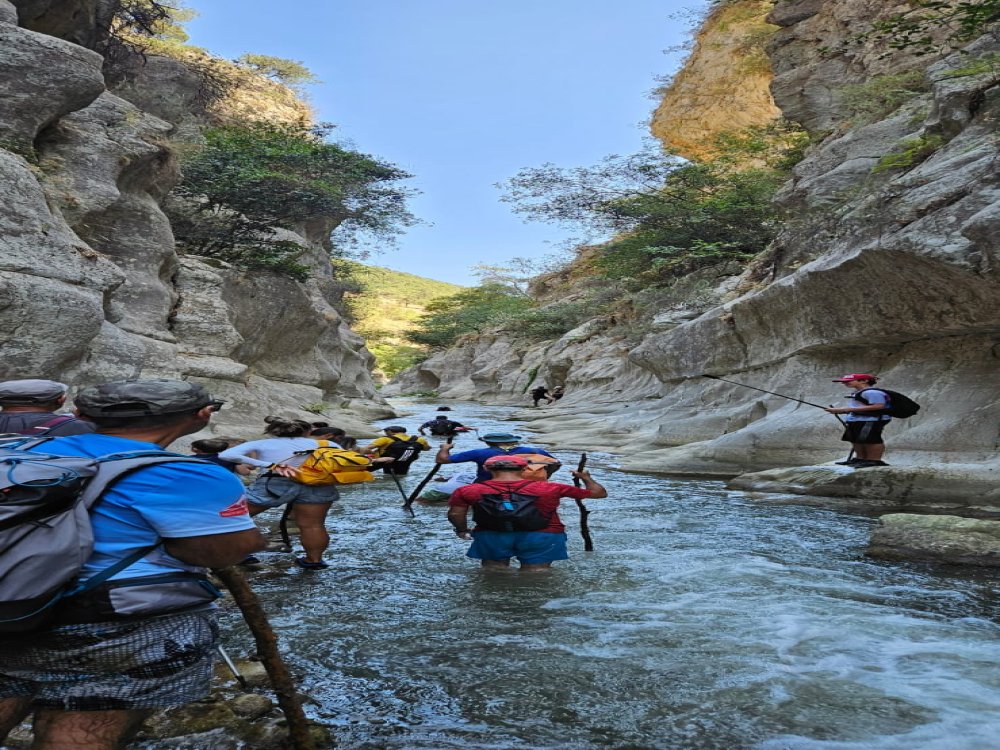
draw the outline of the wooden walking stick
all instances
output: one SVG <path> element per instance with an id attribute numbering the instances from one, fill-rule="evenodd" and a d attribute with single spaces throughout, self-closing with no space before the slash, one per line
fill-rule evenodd
<path id="1" fill-rule="evenodd" d="M 581 499 L 575 499 L 580 512 L 580 532 L 584 542 L 584 550 L 589 552 L 594 550 L 594 544 L 590 533 L 588 519 L 590 512 Z M 586 466 L 587 458 L 587 453 L 582 453 L 577 468 L 577 472 L 582 472 Z M 574 477 L 573 482 L 576 487 L 580 487 L 582 483 L 579 478 Z"/>
<path id="2" fill-rule="evenodd" d="M 412 507 L 413 502 L 424 488 L 441 468 L 442 464 L 436 463 L 430 471 L 407 498 L 404 492 L 405 503 L 402 507 L 412 518 L 415 515 Z M 449 436 L 445 443 L 453 446 L 454 436 Z"/>
<path id="3" fill-rule="evenodd" d="M 225 585 L 232 595 L 255 639 L 257 652 L 269 677 L 280 707 L 287 721 L 291 750 L 317 750 L 310 729 L 310 724 L 303 711 L 297 696 L 297 690 L 287 667 L 280 656 L 277 636 L 271 627 L 260 601 L 240 571 L 233 566 L 216 568 L 212 571 Z"/>

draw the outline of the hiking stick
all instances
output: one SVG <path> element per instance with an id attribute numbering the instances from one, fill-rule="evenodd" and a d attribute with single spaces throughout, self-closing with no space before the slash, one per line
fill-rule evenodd
<path id="1" fill-rule="evenodd" d="M 404 494 L 405 502 L 403 506 L 404 511 L 408 512 L 411 517 L 415 516 L 412 506 L 413 501 L 419 496 L 419 494 L 439 470 L 442 464 L 435 463 L 431 470 L 417 486 L 414 490 L 408 497 Z"/>
<path id="2" fill-rule="evenodd" d="M 580 512 L 580 532 L 584 542 L 584 551 L 594 551 L 594 546 L 593 541 L 590 533 L 588 519 L 590 512 L 581 499 L 575 499 Z M 577 472 L 582 472 L 586 466 L 587 460 L 587 453 L 582 453 L 577 468 Z M 573 480 L 574 486 L 580 487 L 583 481 L 574 476 Z"/>
<path id="3" fill-rule="evenodd" d="M 292 677 L 279 652 L 277 636 L 271 627 L 260 601 L 248 584 L 244 576 L 233 566 L 213 569 L 214 574 L 221 580 L 232 595 L 244 618 L 255 640 L 257 652 L 268 675 L 280 708 L 288 724 L 290 747 L 294 750 L 317 750 L 310 729 L 310 725 L 302 709 Z"/>
<path id="4" fill-rule="evenodd" d="M 412 518 L 415 515 L 412 509 L 412 504 L 432 478 L 433 478 L 443 464 L 436 463 L 430 471 L 407 498 L 404 492 L 405 502 L 403 506 L 404 511 L 408 512 Z M 446 444 L 453 445 L 454 437 L 450 437 L 446 440 Z"/>
<path id="5" fill-rule="evenodd" d="M 728 383 L 755 390 L 796 402 L 826 410 L 828 407 L 817 404 L 778 393 L 770 391 L 712 375 L 702 374 L 703 377 Z M 838 414 L 832 414 L 841 424 L 846 426 L 844 421 Z"/>
<path id="6" fill-rule="evenodd" d="M 291 501 L 286 504 L 279 522 L 279 529 L 282 541 L 285 546 L 291 549 L 291 542 L 288 527 L 288 521 L 291 514 L 294 501 Z"/>
<path id="7" fill-rule="evenodd" d="M 392 478 L 395 484 L 399 490 L 405 502 L 409 499 L 407 494 L 403 488 L 397 475 L 390 471 L 389 474 Z M 412 509 L 410 509 L 411 516 L 412 518 Z"/>

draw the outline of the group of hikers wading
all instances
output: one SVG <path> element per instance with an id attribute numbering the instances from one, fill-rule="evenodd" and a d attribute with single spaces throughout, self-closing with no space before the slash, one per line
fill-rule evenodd
<path id="1" fill-rule="evenodd" d="M 326 516 L 346 486 L 371 482 L 379 470 L 404 494 L 406 510 L 442 466 L 471 464 L 477 471 L 454 475 L 424 497 L 427 502 L 448 501 L 447 519 L 459 539 L 472 542 L 466 554 L 487 569 L 508 569 L 515 559 L 525 573 L 543 570 L 568 557 L 565 527 L 557 513 L 562 498 L 578 503 L 586 551 L 592 549 L 583 500 L 607 497 L 607 491 L 585 469 L 586 455 L 572 473 L 573 485 L 550 480 L 561 463 L 544 449 L 526 444 L 513 432 L 480 432 L 441 413 L 421 424 L 412 436 L 403 424 L 382 428 L 381 435 L 356 451 L 357 441 L 337 426 L 277 416 L 267 417 L 259 440 L 206 438 L 192 442 L 193 456 L 166 451 L 173 442 L 206 429 L 224 403 L 193 382 L 174 380 L 120 381 L 82 388 L 74 398 L 75 413 L 61 415 L 69 388 L 60 382 L 36 379 L 0 382 L 0 499 L 0 741 L 29 714 L 34 714 L 35 748 L 105 750 L 124 746 L 152 710 L 178 706 L 207 696 L 218 639 L 215 600 L 220 594 L 206 574 L 213 568 L 221 577 L 229 565 L 257 563 L 268 543 L 253 519 L 266 511 L 283 507 L 282 531 L 290 518 L 297 526 L 303 554 L 293 564 L 307 572 L 331 567 L 325 558 L 330 542 Z M 825 409 L 843 422 L 852 454 L 840 463 L 853 469 L 884 466 L 882 432 L 893 416 L 910 417 L 919 407 L 901 394 L 875 387 L 877 376 L 854 372 L 833 380 L 851 389 L 847 406 L 825 407 L 719 377 L 709 377 Z M 426 435 L 441 439 L 431 471 L 410 494 L 399 483 L 421 456 L 433 450 Z M 485 447 L 454 452 L 456 437 L 473 431 Z M 558 401 L 563 390 L 538 387 L 531 392 L 534 403 Z"/>
<path id="2" fill-rule="evenodd" d="M 442 415 L 423 424 L 413 436 L 401 424 L 384 427 L 380 436 L 361 448 L 341 428 L 278 416 L 266 417 L 260 439 L 205 438 L 191 442 L 192 456 L 167 451 L 173 442 L 206 429 L 224 403 L 193 382 L 161 379 L 112 382 L 80 389 L 73 401 L 75 414 L 62 414 L 69 388 L 60 382 L 36 379 L 0 382 L 0 461 L 4 462 L 0 509 L 0 741 L 29 714 L 34 716 L 35 748 L 107 750 L 124 746 L 152 711 L 181 705 L 208 695 L 218 638 L 216 599 L 221 595 L 208 578 L 208 568 L 222 575 L 234 564 L 255 565 L 268 544 L 253 518 L 280 507 L 297 528 L 303 553 L 293 563 L 304 571 L 322 571 L 331 565 L 324 557 L 330 544 L 326 515 L 346 486 L 371 482 L 378 470 L 397 484 L 421 455 L 433 449 L 423 432 L 445 439 L 435 455 L 435 470 L 446 464 L 475 464 L 478 473 L 448 495 L 450 520 L 463 540 L 476 536 L 468 553 L 485 567 L 506 567 L 516 558 L 525 570 L 541 569 L 566 556 L 565 530 L 556 512 L 560 498 L 606 497 L 606 491 L 584 471 L 573 472 L 584 488 L 547 481 L 558 462 L 541 448 L 522 445 L 520 437 L 507 433 L 482 434 L 483 448 L 451 453 L 456 436 L 478 430 Z M 476 528 L 465 520 L 471 508 Z"/>

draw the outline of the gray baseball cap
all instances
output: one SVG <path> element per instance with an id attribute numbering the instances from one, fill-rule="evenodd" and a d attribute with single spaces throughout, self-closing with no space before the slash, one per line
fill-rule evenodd
<path id="1" fill-rule="evenodd" d="M 505 444 L 506 443 L 517 443 L 521 441 L 522 437 L 509 433 L 489 433 L 482 436 L 480 440 L 487 443 Z"/>
<path id="2" fill-rule="evenodd" d="M 214 398 L 200 385 L 186 381 L 162 379 L 107 382 L 82 390 L 73 400 L 82 415 L 96 417 L 137 417 L 166 415 L 194 411 L 209 405 L 220 407 L 224 402 Z"/>
<path id="3" fill-rule="evenodd" d="M 67 392 L 67 388 L 65 384 L 54 381 L 41 379 L 24 379 L 7 381 L 0 383 L 0 402 L 29 404 L 34 403 L 42 403 L 56 400 Z"/>

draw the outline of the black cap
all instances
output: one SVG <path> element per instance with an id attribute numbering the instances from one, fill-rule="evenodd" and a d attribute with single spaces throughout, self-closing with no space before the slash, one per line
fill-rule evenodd
<path id="1" fill-rule="evenodd" d="M 195 411 L 207 405 L 220 405 L 224 402 L 213 398 L 202 386 L 191 382 L 165 379 L 112 382 L 86 388 L 77 395 L 74 402 L 82 415 L 97 417 L 133 417 L 156 416 Z"/>

